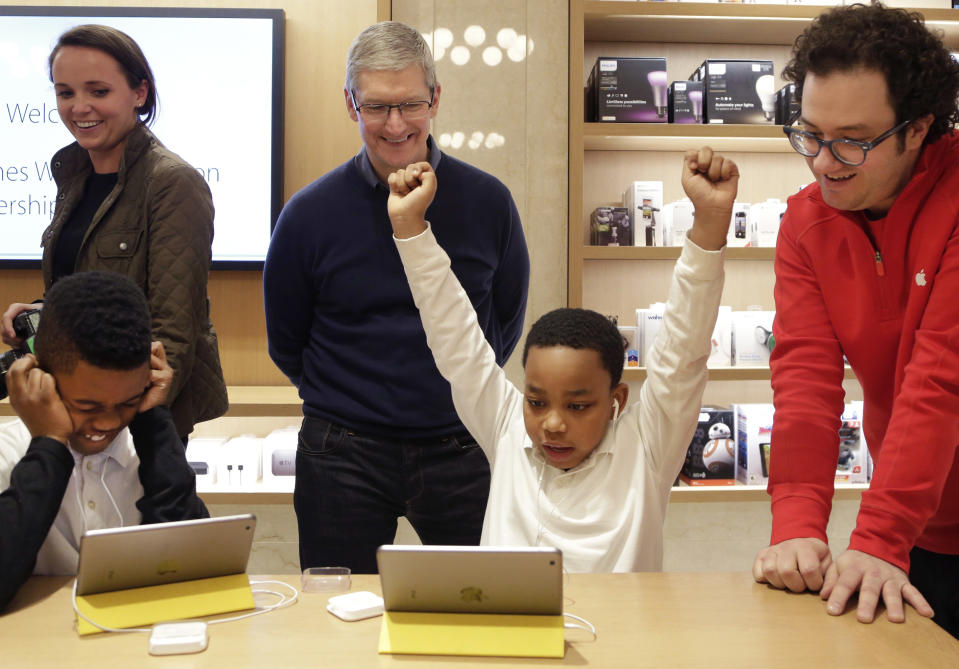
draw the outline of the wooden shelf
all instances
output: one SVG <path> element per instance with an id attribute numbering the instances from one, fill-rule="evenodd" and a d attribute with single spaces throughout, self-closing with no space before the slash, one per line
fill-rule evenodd
<path id="1" fill-rule="evenodd" d="M 817 6 L 658 2 L 607 2 L 586 0 L 583 4 L 584 21 L 583 30 L 585 40 L 596 42 L 622 42 L 641 41 L 677 43 L 752 44 L 791 45 L 808 23 L 827 7 Z M 943 31 L 945 45 L 954 50 L 959 44 L 959 13 L 950 9 L 910 9 L 922 13 L 929 27 Z"/>
<path id="2" fill-rule="evenodd" d="M 302 402 L 295 387 L 290 386 L 229 386 L 228 391 L 230 403 L 226 416 L 231 417 L 266 416 L 302 416 Z"/>
<path id="3" fill-rule="evenodd" d="M 771 380 L 771 373 L 769 367 L 716 367 L 708 369 L 708 377 L 710 381 L 746 381 Z M 640 382 L 645 380 L 647 375 L 646 368 L 642 367 L 624 368 L 622 380 L 629 382 Z M 856 379 L 855 373 L 846 365 L 844 373 L 844 379 Z"/>
<path id="4" fill-rule="evenodd" d="M 770 501 L 764 485 L 746 485 L 738 483 L 733 485 L 690 486 L 684 483 L 673 487 L 670 496 L 670 503 L 721 502 L 741 502 Z M 834 490 L 834 500 L 859 500 L 863 490 L 868 489 L 869 485 L 865 484 L 836 483 Z"/>
<path id="5" fill-rule="evenodd" d="M 291 386 L 229 386 L 228 391 L 230 403 L 226 416 L 231 417 L 266 416 L 302 416 L 302 402 L 298 396 L 296 388 Z M 0 416 L 15 416 L 7 398 L 0 402 Z"/>
<path id="6" fill-rule="evenodd" d="M 670 497 L 670 503 L 752 502 L 768 502 L 769 498 L 764 485 L 746 485 L 738 483 L 733 485 L 691 486 L 684 484 L 673 486 Z M 261 491 L 257 490 L 216 492 L 200 490 L 199 495 L 206 504 L 255 504 L 259 505 L 292 504 L 292 492 Z M 836 483 L 834 493 L 834 500 L 859 500 L 863 490 L 868 489 L 868 484 L 850 484 Z"/>
<path id="7" fill-rule="evenodd" d="M 681 151 L 706 143 L 716 150 L 726 152 L 736 151 L 766 153 L 793 153 L 780 125 L 708 124 L 602 123 L 585 123 L 583 138 L 585 150 L 608 151 Z"/>
<path id="8" fill-rule="evenodd" d="M 647 247 L 625 246 L 616 247 L 604 246 L 584 246 L 580 256 L 585 260 L 675 260 L 679 258 L 681 251 L 681 247 Z M 775 248 L 771 247 L 757 248 L 744 248 L 727 248 L 726 255 L 726 260 L 752 260 L 769 261 L 775 259 Z"/>

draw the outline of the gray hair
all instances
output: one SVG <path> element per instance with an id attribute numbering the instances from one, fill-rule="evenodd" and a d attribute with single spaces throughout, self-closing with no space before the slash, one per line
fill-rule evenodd
<path id="1" fill-rule="evenodd" d="M 354 39 L 348 51 L 346 69 L 346 88 L 354 92 L 359 73 L 366 71 L 398 71 L 415 64 L 422 68 L 426 83 L 431 93 L 435 92 L 437 84 L 433 57 L 429 46 L 419 32 L 404 23 L 392 21 L 385 21 L 368 26 Z"/>

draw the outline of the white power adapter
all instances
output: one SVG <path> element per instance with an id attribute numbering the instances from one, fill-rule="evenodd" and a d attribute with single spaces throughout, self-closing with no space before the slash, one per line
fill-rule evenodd
<path id="1" fill-rule="evenodd" d="M 368 591 L 359 591 L 347 594 L 331 597 L 328 601 L 327 610 L 334 615 L 346 621 L 355 621 L 383 614 L 384 608 L 383 598 Z"/>
<path id="2" fill-rule="evenodd" d="M 181 622 L 160 623 L 153 625 L 149 642 L 149 654 L 154 655 L 167 655 L 197 653 L 207 648 L 208 642 L 208 634 L 207 623 L 203 621 L 186 621 Z"/>

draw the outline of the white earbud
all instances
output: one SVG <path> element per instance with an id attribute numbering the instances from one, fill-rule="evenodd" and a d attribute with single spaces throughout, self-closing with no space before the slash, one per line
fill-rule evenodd
<path id="1" fill-rule="evenodd" d="M 618 399 L 614 398 L 613 401 L 613 416 L 612 420 L 616 420 L 618 418 L 620 407 Z"/>

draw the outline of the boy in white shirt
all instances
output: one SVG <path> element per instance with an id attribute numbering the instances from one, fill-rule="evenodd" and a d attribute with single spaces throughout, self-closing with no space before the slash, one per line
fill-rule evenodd
<path id="1" fill-rule="evenodd" d="M 151 342 L 150 316 L 144 295 L 132 281 L 118 274 L 87 272 L 63 277 L 47 292 L 34 345 L 36 356 L 28 354 L 15 362 L 5 376 L 11 404 L 20 419 L 0 426 L 0 611 L 32 573 L 48 575 L 76 574 L 80 538 L 86 530 L 207 517 L 207 509 L 196 494 L 195 478 L 165 402 L 173 373 L 160 342 Z"/>
<path id="2" fill-rule="evenodd" d="M 697 421 L 707 376 L 706 361 L 723 285 L 724 246 L 739 178 L 737 165 L 706 147 L 684 156 L 682 186 L 696 207 L 695 221 L 675 268 L 662 329 L 648 355 L 647 374 L 638 402 L 626 409 L 628 386 L 621 382 L 624 352 L 617 328 L 601 315 L 582 309 L 560 309 L 545 315 L 531 327 L 524 350 L 525 390 L 521 391 L 507 381 L 479 327 L 471 304 L 425 220 L 438 183 L 428 163 L 418 163 L 391 175 L 388 207 L 397 247 L 438 368 L 451 385 L 457 414 L 489 457 L 492 484 L 480 543 L 487 545 L 550 545 L 561 549 L 568 572 L 618 572 L 662 569 L 662 530 L 670 489 L 680 468 Z"/>

